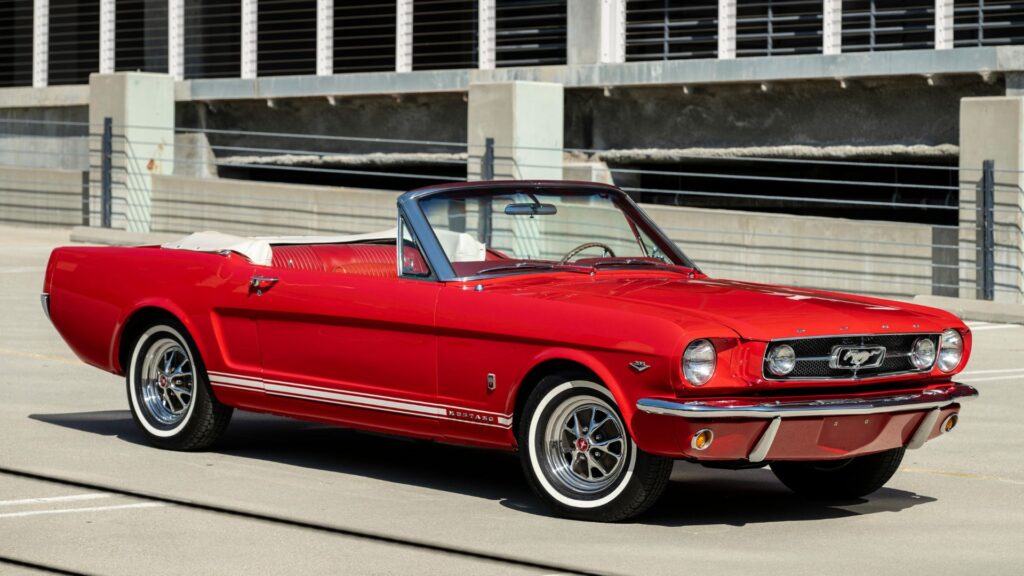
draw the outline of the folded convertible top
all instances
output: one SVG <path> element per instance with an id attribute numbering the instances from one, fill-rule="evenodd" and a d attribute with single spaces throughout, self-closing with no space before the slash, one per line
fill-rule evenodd
<path id="1" fill-rule="evenodd" d="M 178 240 L 162 244 L 161 248 L 216 253 L 228 251 L 241 255 L 256 265 L 270 266 L 272 262 L 272 245 L 325 244 L 339 244 L 384 241 L 394 242 L 398 230 L 393 228 L 389 230 L 361 234 L 329 236 L 304 236 L 242 237 L 213 231 L 197 232 Z M 466 233 L 437 230 L 435 232 L 444 250 L 453 261 L 483 260 L 486 246 Z"/>

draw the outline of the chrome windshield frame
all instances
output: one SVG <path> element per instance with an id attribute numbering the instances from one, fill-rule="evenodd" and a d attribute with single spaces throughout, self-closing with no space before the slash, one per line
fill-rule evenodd
<path id="1" fill-rule="evenodd" d="M 397 201 L 399 218 L 405 217 L 405 223 L 418 241 L 436 280 L 444 282 L 461 282 L 482 279 L 481 276 L 458 276 L 447 257 L 419 203 L 423 199 L 438 195 L 455 192 L 487 191 L 494 195 L 506 193 L 510 190 L 520 190 L 526 188 L 589 191 L 614 195 L 620 208 L 634 222 L 673 260 L 699 273 L 697 266 L 664 233 L 636 203 L 621 189 L 607 184 L 564 181 L 540 181 L 518 180 L 514 181 L 483 181 L 467 183 L 435 185 L 414 190 L 401 195 Z M 498 278 L 507 274 L 497 274 L 486 277 Z"/>

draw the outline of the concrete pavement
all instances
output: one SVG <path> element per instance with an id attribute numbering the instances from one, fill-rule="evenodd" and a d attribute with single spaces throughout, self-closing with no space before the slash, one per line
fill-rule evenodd
<path id="1" fill-rule="evenodd" d="M 837 506 L 801 500 L 789 492 L 767 470 L 719 471 L 678 463 L 668 492 L 656 508 L 633 523 L 610 526 L 553 519 L 527 489 L 516 460 L 508 455 L 377 436 L 261 415 L 239 414 L 218 448 L 206 453 L 171 453 L 145 446 L 127 411 L 122 380 L 79 363 L 40 312 L 38 294 L 49 249 L 68 240 L 67 230 L 0 229 L 0 466 L 68 479 L 347 530 L 351 533 L 391 535 L 392 543 L 0 474 L 0 556 L 81 572 L 103 574 L 253 574 L 551 573 L 556 572 L 403 545 L 402 540 L 594 572 L 625 574 L 707 573 L 712 574 L 964 574 L 1018 574 L 1024 557 L 1024 326 L 975 323 L 975 356 L 962 379 L 980 388 L 982 398 L 966 406 L 958 431 L 911 452 L 888 487 L 860 501 Z M 0 574 L 22 570 L 0 562 Z"/>

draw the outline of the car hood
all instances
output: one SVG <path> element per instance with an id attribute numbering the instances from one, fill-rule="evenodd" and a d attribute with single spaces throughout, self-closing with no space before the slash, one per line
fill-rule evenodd
<path id="1" fill-rule="evenodd" d="M 685 328 L 698 320 L 712 321 L 728 327 L 745 339 L 756 340 L 829 335 L 916 332 L 938 332 L 948 327 L 960 325 L 960 321 L 944 311 L 907 303 L 814 290 L 705 278 L 610 276 L 599 274 L 587 280 L 576 277 L 548 281 L 515 288 L 519 294 L 558 299 L 592 307 L 621 309 L 625 306 L 632 312 L 676 321 Z"/>

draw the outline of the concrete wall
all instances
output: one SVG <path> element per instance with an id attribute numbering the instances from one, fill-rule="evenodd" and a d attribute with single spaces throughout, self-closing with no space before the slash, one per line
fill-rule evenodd
<path id="1" fill-rule="evenodd" d="M 7 167 L 0 166 L 0 222 L 52 226 L 73 226 L 83 224 L 83 192 L 86 186 L 87 172 L 74 170 L 44 170 L 35 168 Z"/>
<path id="2" fill-rule="evenodd" d="M 395 227 L 397 192 L 261 183 L 239 180 L 154 175 L 153 179 L 152 232 L 188 232 L 211 230 L 242 235 L 340 234 L 378 231 Z"/>
<path id="3" fill-rule="evenodd" d="M 463 143 L 467 141 L 466 129 L 467 105 L 464 95 L 446 93 L 400 96 L 338 97 L 333 106 L 327 98 L 296 98 L 271 101 L 263 100 L 179 103 L 176 108 L 177 126 L 209 129 L 310 134 L 312 138 L 277 138 L 270 136 L 210 135 L 213 145 L 260 148 L 278 148 L 319 152 L 346 153 L 431 151 L 444 152 L 463 151 L 445 147 L 390 145 L 384 143 L 319 139 L 314 136 L 324 134 L 350 137 L 422 140 Z M 218 150 L 217 155 L 250 155 L 258 152 Z"/>
<path id="4" fill-rule="evenodd" d="M 802 144 L 812 146 L 918 144 L 933 145 L 958 143 L 959 100 L 964 97 L 999 95 L 1004 91 L 1000 82 L 987 83 L 978 75 L 940 78 L 935 86 L 929 86 L 924 77 L 914 76 L 892 79 L 847 81 L 845 89 L 836 81 L 779 82 L 766 85 L 766 92 L 757 83 L 629 88 L 614 88 L 610 90 L 567 90 L 565 106 L 565 144 L 572 148 L 639 148 L 740 147 Z"/>
<path id="5" fill-rule="evenodd" d="M 0 165 L 79 170 L 87 170 L 89 165 L 88 143 L 88 108 L 80 106 L 70 107 L 0 108 Z"/>
<path id="6" fill-rule="evenodd" d="M 776 284 L 791 285 L 887 296 L 901 296 L 932 293 L 933 268 L 932 225 L 840 219 L 644 205 L 645 209 L 669 237 L 707 273 L 713 276 Z"/>

